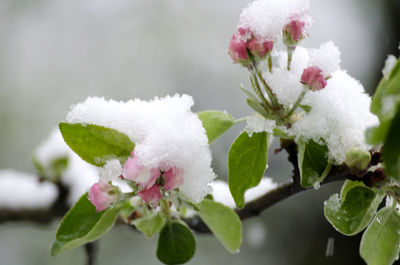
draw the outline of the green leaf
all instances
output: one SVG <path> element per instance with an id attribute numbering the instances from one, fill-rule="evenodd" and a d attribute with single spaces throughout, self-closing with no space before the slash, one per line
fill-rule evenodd
<path id="1" fill-rule="evenodd" d="M 400 83 L 400 61 L 399 59 L 388 77 L 383 76 L 374 94 L 371 104 L 371 112 L 378 115 L 378 117 L 383 118 L 387 113 L 385 109 L 385 96 L 397 94 L 400 90 L 399 81 Z"/>
<path id="2" fill-rule="evenodd" d="M 228 181 L 230 190 L 237 206 L 240 208 L 244 206 L 244 195 L 245 191 L 258 185 L 265 172 L 268 156 L 268 135 L 266 132 L 254 133 L 251 138 L 245 131 L 235 140 L 231 147 L 228 156 L 228 166 L 229 170 L 228 175 Z"/>
<path id="3" fill-rule="evenodd" d="M 328 148 L 324 145 L 319 144 L 312 140 L 305 141 L 305 140 L 299 137 L 297 141 L 298 147 L 298 163 L 300 171 L 301 179 L 301 185 L 306 188 L 312 187 L 316 182 L 320 182 L 330 173 L 331 165 L 327 159 Z"/>
<path id="4" fill-rule="evenodd" d="M 201 120 L 204 128 L 205 128 L 206 132 L 208 138 L 210 143 L 214 140 L 221 135 L 235 124 L 235 121 L 231 115 L 225 112 L 214 110 L 207 110 L 209 111 L 205 111 L 198 113 L 199 120 L 200 119 Z"/>
<path id="5" fill-rule="evenodd" d="M 60 178 L 62 173 L 67 169 L 69 160 L 67 156 L 63 157 L 56 158 L 51 161 L 50 163 L 51 164 L 46 166 L 41 164 L 35 155 L 32 158 L 33 163 L 41 177 L 48 179 L 52 181 L 58 181 Z"/>
<path id="6" fill-rule="evenodd" d="M 326 218 L 336 230 L 346 235 L 354 235 L 360 232 L 368 226 L 375 214 L 378 207 L 384 196 L 382 193 L 376 193 L 371 189 L 365 186 L 358 185 L 351 182 L 346 182 L 345 186 L 342 190 L 341 198 L 340 200 L 337 194 L 332 195 L 324 204 L 324 213 Z"/>
<path id="7" fill-rule="evenodd" d="M 393 119 L 399 110 L 400 106 L 400 61 L 399 59 L 388 77 L 383 77 L 380 82 L 373 97 L 371 104 L 371 112 L 377 115 L 380 122 L 379 126 L 367 130 L 367 142 L 371 144 L 377 144 L 383 142 L 385 139 Z"/>
<path id="8" fill-rule="evenodd" d="M 158 213 L 154 213 L 150 215 L 146 216 L 142 218 L 136 219 L 133 223 L 137 229 L 143 233 L 146 237 L 151 238 L 158 232 L 162 229 L 165 223 L 165 219 L 163 215 L 159 212 Z"/>
<path id="9" fill-rule="evenodd" d="M 400 131 L 400 110 L 399 110 L 392 122 L 389 131 L 385 140 L 384 145 L 383 159 L 386 171 L 386 175 L 387 174 L 397 180 L 400 180 L 400 137 L 399 139 Z"/>
<path id="10" fill-rule="evenodd" d="M 284 139 L 289 139 L 287 140 L 291 139 L 290 140 L 295 138 L 295 137 L 290 135 L 282 130 L 283 129 L 277 128 L 273 128 L 273 136 Z"/>
<path id="11" fill-rule="evenodd" d="M 311 111 L 312 107 L 309 105 L 304 105 L 300 104 L 299 107 L 303 109 L 306 113 L 309 113 Z"/>
<path id="12" fill-rule="evenodd" d="M 79 155 L 84 160 L 96 166 L 103 166 L 107 160 L 117 158 L 123 163 L 130 157 L 130 154 L 134 148 L 134 144 L 129 140 L 128 136 L 113 129 L 107 128 L 101 126 L 93 125 L 74 124 L 66 123 L 60 123 L 59 127 L 65 141 L 73 151 Z"/>
<path id="13" fill-rule="evenodd" d="M 86 192 L 68 212 L 64 217 L 58 229 L 56 236 L 56 240 L 52 247 L 51 254 L 54 256 L 66 251 L 97 239 L 103 235 L 112 228 L 118 216 L 122 203 L 117 203 L 112 207 L 100 212 L 96 212 L 96 209 L 88 199 L 88 195 Z"/>
<path id="14" fill-rule="evenodd" d="M 398 257 L 400 249 L 399 250 L 400 238 L 400 216 L 395 207 L 387 207 L 380 210 L 373 221 L 366 230 L 363 235 L 360 246 L 360 256 L 366 261 L 368 265 L 391 265 Z"/>
<path id="15" fill-rule="evenodd" d="M 362 183 L 364 182 L 358 181 L 346 180 L 343 185 L 341 189 L 340 196 L 341 201 L 344 202 L 348 191 L 354 188 L 355 187 L 361 186 L 362 187 L 367 187 Z"/>
<path id="16" fill-rule="evenodd" d="M 247 98 L 247 104 L 255 111 L 261 115 L 266 118 L 269 118 L 273 116 L 263 107 L 263 105 L 258 101 L 259 100 L 255 101 L 249 98 Z"/>
<path id="17" fill-rule="evenodd" d="M 68 165 L 68 157 L 61 157 L 63 158 L 58 158 L 51 161 L 51 170 L 54 175 L 60 177 L 63 172 L 67 169 Z"/>
<path id="18" fill-rule="evenodd" d="M 178 221 L 174 220 L 174 221 L 167 222 L 160 232 L 158 240 L 157 252 L 156 254 L 158 259 L 162 262 L 166 264 L 181 264 L 185 263 L 190 260 L 193 256 L 195 251 L 196 244 L 195 239 L 190 229 L 185 225 Z"/>
<path id="19" fill-rule="evenodd" d="M 208 199 L 204 199 L 198 206 L 199 210 L 199 214 L 201 218 L 213 233 L 216 237 L 223 245 L 227 250 L 233 253 L 238 252 L 242 241 L 242 224 L 240 219 L 233 209 L 222 204 Z"/>
<path id="20" fill-rule="evenodd" d="M 246 95 L 250 100 L 257 102 L 258 100 L 258 98 L 251 92 L 242 86 L 241 85 L 239 86 L 240 88 Z"/>

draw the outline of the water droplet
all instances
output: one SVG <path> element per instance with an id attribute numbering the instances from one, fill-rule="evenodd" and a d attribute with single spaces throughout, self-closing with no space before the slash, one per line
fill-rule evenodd
<path id="1" fill-rule="evenodd" d="M 327 243 L 327 245 L 325 255 L 326 257 L 330 257 L 333 256 L 334 250 L 334 239 L 333 237 L 329 237 Z"/>
<path id="2" fill-rule="evenodd" d="M 379 217 L 378 216 L 377 221 L 380 225 L 382 222 L 381 218 Z"/>

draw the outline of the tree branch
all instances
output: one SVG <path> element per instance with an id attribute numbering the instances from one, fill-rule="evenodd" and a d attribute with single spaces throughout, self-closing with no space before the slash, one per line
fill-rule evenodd
<path id="1" fill-rule="evenodd" d="M 97 263 L 98 245 L 98 241 L 94 241 L 84 245 L 85 251 L 85 253 L 87 257 L 87 265 L 96 265 Z"/>
<path id="2" fill-rule="evenodd" d="M 289 140 L 282 141 L 280 150 L 285 149 L 288 154 L 288 160 L 293 166 L 293 173 L 292 180 L 282 184 L 266 193 L 258 198 L 245 204 L 243 208 L 239 209 L 235 209 L 241 220 L 260 215 L 264 211 L 277 203 L 302 191 L 308 190 L 311 188 L 305 188 L 300 185 L 300 174 L 298 166 L 297 147 L 293 140 Z M 0 209 L 0 224 L 5 222 L 28 221 L 41 224 L 45 224 L 57 218 L 61 217 L 68 211 L 67 200 L 68 190 L 62 184 L 58 184 L 59 196 L 56 202 L 48 209 L 40 209 L 17 211 L 18 210 Z M 362 181 L 367 182 L 369 177 L 368 174 L 362 177 L 353 175 L 346 166 L 333 166 L 329 174 L 320 185 L 324 185 L 334 181 L 339 181 L 347 179 Z M 183 220 L 194 230 L 199 233 L 210 233 L 209 229 L 199 217 L 195 217 Z"/>

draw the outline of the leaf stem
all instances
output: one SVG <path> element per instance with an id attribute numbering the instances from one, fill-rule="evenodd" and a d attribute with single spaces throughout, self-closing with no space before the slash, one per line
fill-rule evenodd
<path id="1" fill-rule="evenodd" d="M 296 46 L 288 45 L 287 48 L 288 57 L 287 60 L 287 70 L 290 71 L 291 69 L 291 65 L 293 54 L 296 48 Z"/>
<path id="2" fill-rule="evenodd" d="M 295 111 L 296 110 L 303 99 L 307 91 L 306 87 L 305 89 L 304 87 L 301 93 L 294 104 L 292 106 L 290 110 L 288 111 L 287 116 L 289 119 L 290 117 Z"/>

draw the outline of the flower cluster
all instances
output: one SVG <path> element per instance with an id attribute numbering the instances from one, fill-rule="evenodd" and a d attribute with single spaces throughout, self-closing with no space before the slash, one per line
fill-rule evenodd
<path id="1" fill-rule="evenodd" d="M 299 47 L 300 41 L 307 37 L 312 20 L 308 13 L 310 5 L 310 0 L 258 0 L 251 3 L 242 11 L 238 25 L 238 32 L 234 34 L 229 44 L 229 53 L 235 63 L 240 63 L 249 71 L 251 83 L 254 93 L 247 90 L 247 95 L 253 94 L 248 100 L 250 106 L 268 122 L 260 121 L 260 119 L 250 119 L 246 130 L 250 133 L 260 131 L 260 128 L 271 133 L 275 127 L 293 137 L 298 136 L 326 144 L 329 150 L 329 159 L 334 163 L 340 164 L 344 162 L 346 152 L 355 147 L 367 149 L 364 134 L 365 129 L 372 126 L 377 122 L 377 118 L 369 111 L 370 99 L 359 82 L 340 69 L 340 54 L 339 50 L 332 41 L 325 42 L 317 49 Z M 286 50 L 278 49 L 282 43 Z M 258 120 L 261 124 L 254 124 Z"/>
<path id="2" fill-rule="evenodd" d="M 165 191 L 169 191 L 179 187 L 183 184 L 183 170 L 179 168 L 171 168 L 162 172 L 160 168 L 151 168 L 143 166 L 132 153 L 132 158 L 129 158 L 126 162 L 122 171 L 122 176 L 126 179 L 132 180 L 139 185 L 141 189 L 137 194 L 146 202 L 156 203 L 162 198 L 161 189 Z"/>
<path id="3" fill-rule="evenodd" d="M 127 159 L 104 157 L 97 158 L 104 164 L 99 173 L 99 182 L 92 187 L 89 197 L 98 210 L 103 210 L 119 200 L 121 196 L 137 196 L 150 205 L 156 207 L 161 199 L 170 196 L 177 197 L 195 203 L 199 202 L 212 191 L 209 183 L 216 177 L 211 167 L 211 154 L 205 130 L 197 115 L 190 111 L 194 99 L 186 95 L 181 96 L 177 95 L 172 97 L 156 98 L 151 101 L 133 100 L 126 102 L 121 102 L 94 97 L 74 106 L 67 117 L 67 121 L 71 123 L 91 124 L 113 129 L 126 135 L 134 145 L 134 149 Z"/>
<path id="4" fill-rule="evenodd" d="M 251 63 L 252 60 L 256 59 L 260 60 L 265 58 L 270 53 L 273 48 L 273 41 L 263 40 L 259 37 L 254 34 L 248 29 L 239 28 L 238 32 L 232 36 L 232 38 L 229 44 L 229 53 L 235 63 L 239 63 L 243 65 L 247 65 Z"/>
<path id="5" fill-rule="evenodd" d="M 118 200 L 118 196 L 120 192 L 118 187 L 112 185 L 112 181 L 117 181 L 117 178 L 122 178 L 132 182 L 134 188 L 138 191 L 137 194 L 144 202 L 151 203 L 152 205 L 156 205 L 166 192 L 173 190 L 179 187 L 183 184 L 184 178 L 183 169 L 174 167 L 164 171 L 157 167 L 152 168 L 147 167 L 140 163 L 133 151 L 132 153 L 132 157 L 127 160 L 122 169 L 119 162 L 117 159 L 111 160 L 103 167 L 100 173 L 100 180 L 91 187 L 89 194 L 89 199 L 99 212 L 109 207 Z"/>

